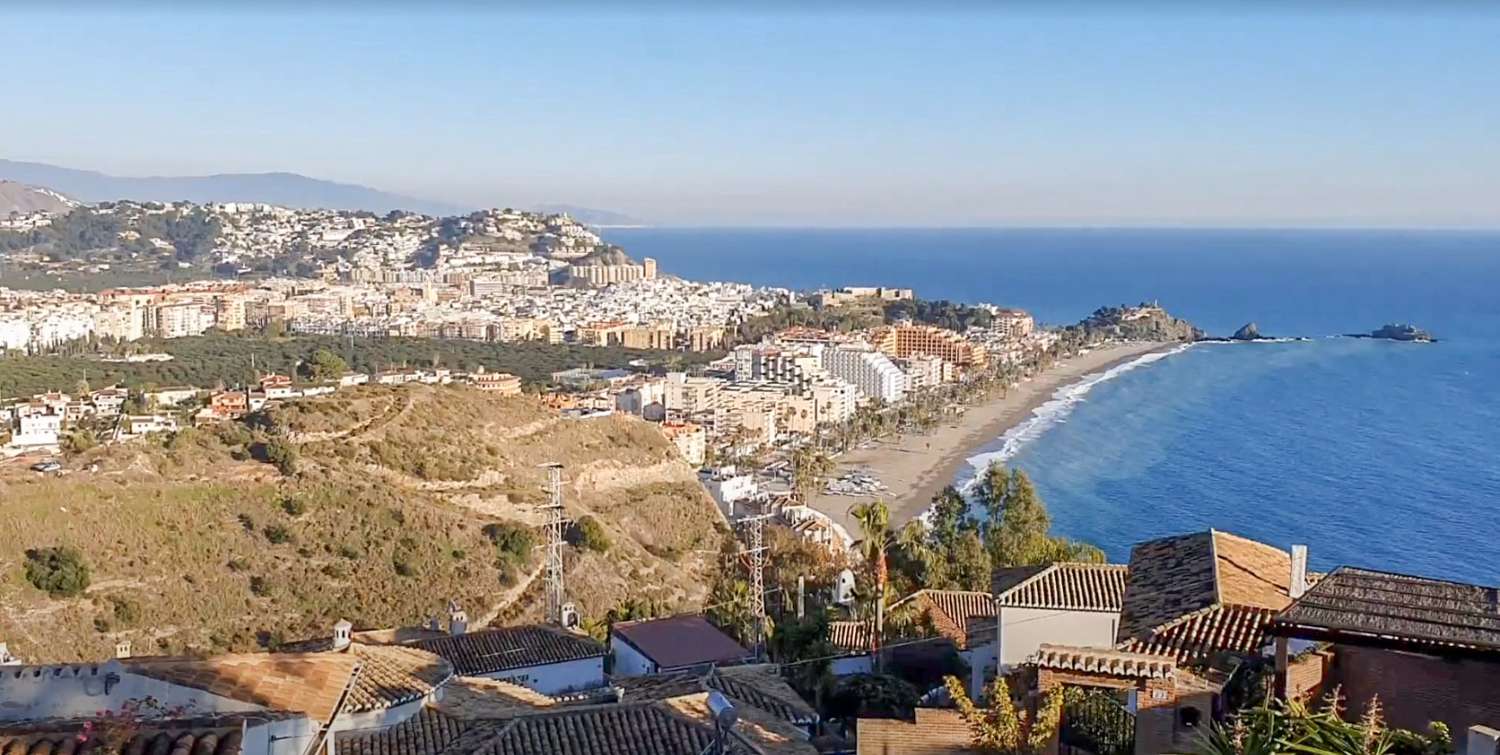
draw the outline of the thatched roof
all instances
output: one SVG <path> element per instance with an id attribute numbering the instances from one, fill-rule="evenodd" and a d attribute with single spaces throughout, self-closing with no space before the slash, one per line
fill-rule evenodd
<path id="1" fill-rule="evenodd" d="M 1500 589 L 1354 568 L 1341 567 L 1320 581 L 1273 620 L 1267 631 L 1273 635 L 1416 650 L 1443 655 L 1500 655 Z"/>

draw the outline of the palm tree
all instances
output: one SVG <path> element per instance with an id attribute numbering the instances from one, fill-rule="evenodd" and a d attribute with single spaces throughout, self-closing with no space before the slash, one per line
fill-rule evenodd
<path id="1" fill-rule="evenodd" d="M 877 500 L 854 507 L 851 513 L 860 526 L 863 536 L 859 544 L 860 550 L 867 563 L 873 565 L 875 571 L 876 591 L 875 597 L 876 613 L 876 630 L 872 635 L 872 650 L 877 653 L 877 665 L 880 636 L 883 630 L 883 614 L 888 582 L 887 552 L 894 543 L 894 536 L 890 528 L 890 512 L 884 501 Z"/>

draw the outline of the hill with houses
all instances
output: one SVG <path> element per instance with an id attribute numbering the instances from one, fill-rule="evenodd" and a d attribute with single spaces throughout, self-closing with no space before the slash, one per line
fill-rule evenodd
<path id="1" fill-rule="evenodd" d="M 569 420 L 527 396 L 503 397 L 459 386 L 369 387 L 267 408 L 246 418 L 84 451 L 67 459 L 63 471 L 39 474 L 17 464 L 0 468 L 0 498 L 6 502 L 0 549 L 0 633 L 14 653 L 46 662 L 102 656 L 124 640 L 142 652 L 178 654 L 252 650 L 315 634 L 342 617 L 360 626 L 414 626 L 442 613 L 450 600 L 463 604 L 478 625 L 539 619 L 543 612 L 538 504 L 547 500 L 541 463 L 564 463 L 563 498 L 569 521 L 593 520 L 590 539 L 565 549 L 569 597 L 584 619 L 600 617 L 629 595 L 692 611 L 702 604 L 712 563 L 728 530 L 689 466 L 655 427 L 629 416 Z M 39 590 L 26 576 L 28 567 L 55 548 L 75 552 L 89 572 L 88 587 L 79 595 Z"/>

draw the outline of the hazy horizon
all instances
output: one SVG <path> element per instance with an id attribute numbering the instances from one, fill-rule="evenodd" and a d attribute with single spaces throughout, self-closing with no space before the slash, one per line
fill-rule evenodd
<path id="1" fill-rule="evenodd" d="M 662 227 L 1173 228 L 1500 229 L 1500 62 L 1500 11 L 1448 5 L 1417 15 L 1358 5 L 1325 12 L 1227 6 L 1117 10 L 1085 5 L 1054 13 L 1031 6 L 982 11 L 952 5 L 930 13 L 789 10 L 578 7 L 491 12 L 457 5 L 419 13 L 384 5 L 371 14 L 344 7 L 177 10 L 146 5 L 112 13 L 108 8 L 0 10 L 11 55 L 36 73 L 8 82 L 14 111 L 0 122 L 0 157 L 131 177 L 286 172 L 467 206 L 566 204 L 619 212 Z M 67 34 L 30 32 L 63 26 Z"/>

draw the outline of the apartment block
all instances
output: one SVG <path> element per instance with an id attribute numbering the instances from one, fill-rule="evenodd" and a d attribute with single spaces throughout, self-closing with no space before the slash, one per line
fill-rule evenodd
<path id="1" fill-rule="evenodd" d="M 823 366 L 830 374 L 852 385 L 867 399 L 893 403 L 902 400 L 905 396 L 907 385 L 906 375 L 885 354 L 863 345 L 844 345 L 823 350 Z"/>
<path id="2" fill-rule="evenodd" d="M 870 332 L 870 342 L 878 350 L 892 357 L 907 358 L 918 355 L 936 356 L 960 368 L 967 369 L 979 369 L 988 365 L 988 354 L 983 346 L 969 341 L 963 335 L 947 329 L 930 326 L 908 324 L 879 327 Z"/>

